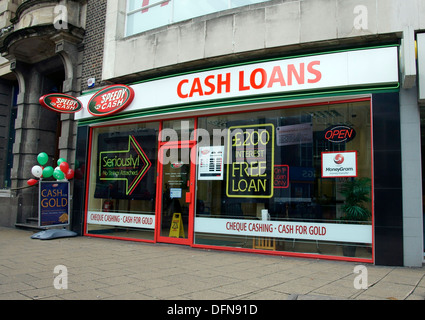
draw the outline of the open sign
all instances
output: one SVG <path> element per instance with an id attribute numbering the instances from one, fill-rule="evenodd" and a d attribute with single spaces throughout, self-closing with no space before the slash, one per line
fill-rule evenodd
<path id="1" fill-rule="evenodd" d="M 332 126 L 328 128 L 324 131 L 324 135 L 325 139 L 331 142 L 336 143 L 348 142 L 354 139 L 356 135 L 356 131 L 352 128 L 348 126 L 342 125 L 338 125 L 336 126 Z"/>

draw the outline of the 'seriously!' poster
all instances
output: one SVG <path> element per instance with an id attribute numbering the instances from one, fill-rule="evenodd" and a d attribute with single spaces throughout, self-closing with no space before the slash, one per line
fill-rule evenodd
<path id="1" fill-rule="evenodd" d="M 107 133 L 98 135 L 98 153 L 95 198 L 131 199 L 146 200 L 153 199 L 155 195 L 154 171 L 152 168 L 156 161 L 156 131 L 148 129 L 143 129 L 137 132 L 131 132 Z"/>

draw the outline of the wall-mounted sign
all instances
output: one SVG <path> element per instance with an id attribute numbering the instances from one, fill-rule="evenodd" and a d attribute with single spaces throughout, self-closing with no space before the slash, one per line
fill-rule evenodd
<path id="1" fill-rule="evenodd" d="M 131 104 L 134 98 L 134 90 L 126 85 L 113 85 L 105 88 L 97 92 L 90 100 L 88 104 L 88 112 L 94 116 L 104 116 L 113 114 L 117 112 L 121 111 Z"/>
<path id="2" fill-rule="evenodd" d="M 136 92 L 135 101 L 125 111 L 139 111 L 161 107 L 172 109 L 175 105 L 183 104 L 200 103 L 222 99 L 246 98 L 251 96 L 295 93 L 310 90 L 325 90 L 371 86 L 381 86 L 396 85 L 398 81 L 398 47 L 393 47 L 330 53 L 256 63 L 216 69 L 143 82 L 131 86 Z M 93 117 L 92 114 L 85 110 L 75 115 L 77 120 Z M 85 104 L 90 100 L 90 95 L 84 95 L 79 98 Z"/>
<path id="3" fill-rule="evenodd" d="M 357 175 L 357 151 L 338 151 L 336 152 L 322 152 L 322 177 L 325 178 L 356 177 Z"/>
<path id="4" fill-rule="evenodd" d="M 228 128 L 227 159 L 227 177 L 226 192 L 228 197 L 241 198 L 270 198 L 273 196 L 274 172 L 274 136 L 275 128 L 273 124 L 259 124 L 255 125 L 235 126 Z"/>
<path id="5" fill-rule="evenodd" d="M 354 139 L 356 135 L 356 131 L 352 128 L 348 126 L 344 125 L 336 125 L 328 128 L 324 131 L 324 135 L 325 139 L 331 142 L 336 143 L 348 142 Z"/>
<path id="6" fill-rule="evenodd" d="M 53 182 L 49 181 L 41 181 L 39 185 L 39 226 L 45 227 L 50 226 L 65 225 L 69 224 L 69 181 L 57 181 Z"/>
<path id="7" fill-rule="evenodd" d="M 82 110 L 83 106 L 79 100 L 74 97 L 65 94 L 59 93 L 54 93 L 52 94 L 48 94 L 43 96 L 39 98 L 39 103 L 44 107 L 53 111 L 63 113 L 74 113 Z"/>

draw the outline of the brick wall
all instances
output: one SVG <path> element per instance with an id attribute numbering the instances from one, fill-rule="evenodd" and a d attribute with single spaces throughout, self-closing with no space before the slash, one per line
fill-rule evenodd
<path id="1" fill-rule="evenodd" d="M 84 91 L 88 89 L 87 82 L 88 78 L 96 78 L 96 83 L 95 87 L 100 87 L 110 84 L 107 82 L 101 81 L 102 77 L 102 68 L 104 44 L 105 28 L 105 23 L 107 0 L 88 0 L 87 9 L 87 17 L 86 30 L 84 42 L 83 68 L 82 73 L 82 85 L 81 90 Z"/>

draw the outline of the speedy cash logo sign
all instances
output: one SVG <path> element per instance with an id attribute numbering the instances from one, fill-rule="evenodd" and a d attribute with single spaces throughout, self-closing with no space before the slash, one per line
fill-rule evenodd
<path id="1" fill-rule="evenodd" d="M 49 94 L 43 96 L 39 98 L 39 103 L 46 108 L 47 108 L 56 112 L 65 113 L 74 113 L 80 111 L 83 107 L 82 103 L 77 99 L 75 97 L 69 96 L 65 94 L 59 93 Z"/>
<path id="2" fill-rule="evenodd" d="M 101 90 L 96 93 L 90 100 L 88 104 L 88 109 L 89 113 L 95 116 L 103 116 L 110 115 L 123 110 L 129 105 L 130 105 L 134 98 L 134 90 L 128 86 L 122 85 L 112 85 Z"/>

